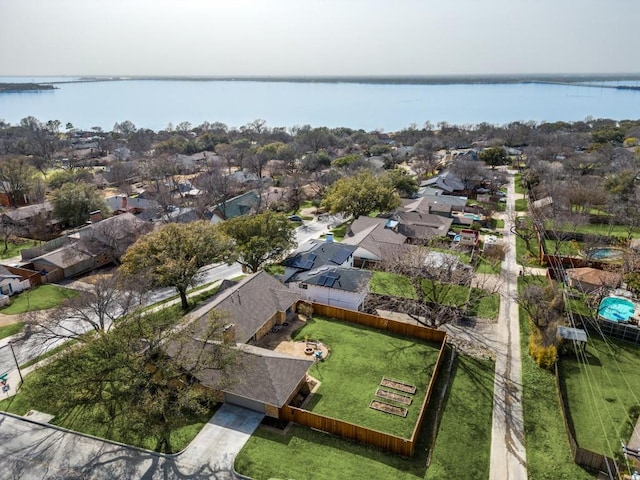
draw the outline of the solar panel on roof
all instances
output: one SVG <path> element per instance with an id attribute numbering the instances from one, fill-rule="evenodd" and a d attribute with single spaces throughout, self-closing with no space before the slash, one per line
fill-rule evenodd
<path id="1" fill-rule="evenodd" d="M 324 286 L 327 280 L 327 276 L 325 275 L 321 275 L 318 280 L 318 285 L 323 286 Z"/>
<path id="2" fill-rule="evenodd" d="M 325 284 L 325 286 L 329 287 L 329 288 L 333 287 L 334 284 L 337 279 L 338 278 L 327 278 Z"/>
<path id="3" fill-rule="evenodd" d="M 349 257 L 351 255 L 351 251 L 345 248 L 340 249 L 334 253 L 330 260 L 330 261 L 339 265 L 340 265 L 346 261 Z"/>

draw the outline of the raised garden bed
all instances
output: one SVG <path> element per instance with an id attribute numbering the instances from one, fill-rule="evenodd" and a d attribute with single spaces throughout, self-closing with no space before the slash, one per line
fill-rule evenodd
<path id="1" fill-rule="evenodd" d="M 381 389 L 379 388 L 376 392 L 376 396 L 384 399 L 389 400 L 406 405 L 411 405 L 412 401 L 412 398 L 406 395 Z"/>
<path id="2" fill-rule="evenodd" d="M 376 400 L 372 400 L 370 404 L 370 408 L 381 411 L 387 413 L 403 417 L 406 417 L 409 411 L 405 408 L 396 406 L 383 402 Z"/>
<path id="3" fill-rule="evenodd" d="M 397 381 L 391 379 L 383 378 L 380 385 L 386 387 L 401 391 L 407 393 L 412 394 L 412 395 L 416 393 L 416 386 Z"/>

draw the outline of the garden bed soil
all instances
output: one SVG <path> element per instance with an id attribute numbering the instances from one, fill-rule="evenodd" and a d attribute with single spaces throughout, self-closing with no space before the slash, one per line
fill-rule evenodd
<path id="1" fill-rule="evenodd" d="M 411 405 L 413 399 L 411 397 L 398 393 L 385 390 L 379 388 L 376 392 L 376 396 L 384 399 L 389 400 L 406 405 Z"/>
<path id="2" fill-rule="evenodd" d="M 370 404 L 370 408 L 381 411 L 387 413 L 403 417 L 406 417 L 408 413 L 407 409 L 402 407 L 398 407 L 387 403 L 376 400 L 372 400 Z"/>
<path id="3" fill-rule="evenodd" d="M 397 381 L 391 379 L 383 378 L 380 384 L 382 386 L 390 388 L 407 393 L 412 394 L 412 395 L 416 393 L 416 387 L 412 385 Z"/>

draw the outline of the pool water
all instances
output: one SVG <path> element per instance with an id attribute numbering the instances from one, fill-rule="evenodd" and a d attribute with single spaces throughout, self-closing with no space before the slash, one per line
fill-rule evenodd
<path id="1" fill-rule="evenodd" d="M 476 221 L 481 221 L 482 219 L 482 217 L 476 214 L 470 213 L 464 213 L 464 215 L 463 216 L 467 218 L 471 218 Z"/>
<path id="2" fill-rule="evenodd" d="M 626 299 L 615 297 L 606 297 L 601 301 L 598 311 L 600 316 L 608 320 L 616 322 L 624 322 L 629 320 L 635 313 L 635 307 L 634 303 Z"/>
<path id="3" fill-rule="evenodd" d="M 615 248 L 595 248 L 590 250 L 589 250 L 587 256 L 593 259 L 600 260 L 619 258 L 623 254 L 622 250 Z"/>

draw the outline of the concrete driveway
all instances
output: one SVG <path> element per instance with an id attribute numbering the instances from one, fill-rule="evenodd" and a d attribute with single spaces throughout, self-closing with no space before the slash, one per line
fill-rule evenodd
<path id="1" fill-rule="evenodd" d="M 233 471 L 234 459 L 263 418 L 262 414 L 231 405 L 223 405 L 187 448 L 181 453 L 174 455 L 163 455 L 102 440 L 5 414 L 0 414 L 0 478 L 29 480 L 34 479 L 62 480 L 85 479 L 141 479 L 146 480 L 165 479 L 237 479 Z"/>

